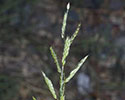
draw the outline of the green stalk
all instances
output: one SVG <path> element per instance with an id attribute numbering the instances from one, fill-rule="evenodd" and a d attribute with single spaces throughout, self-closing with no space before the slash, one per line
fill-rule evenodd
<path id="1" fill-rule="evenodd" d="M 65 100 L 64 94 L 65 90 L 65 85 L 64 76 L 65 78 L 64 73 L 64 66 L 62 66 L 60 78 L 60 92 L 59 90 L 60 94 L 59 92 L 60 96 L 59 94 L 60 98 L 59 96 L 60 100 Z"/>

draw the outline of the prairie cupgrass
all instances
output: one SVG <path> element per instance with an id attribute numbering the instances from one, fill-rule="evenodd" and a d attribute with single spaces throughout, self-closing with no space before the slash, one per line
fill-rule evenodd
<path id="1" fill-rule="evenodd" d="M 57 69 L 57 71 L 60 75 L 60 79 L 59 83 L 60 83 L 59 95 L 58 97 L 55 91 L 54 87 L 51 80 L 47 77 L 45 73 L 42 70 L 42 74 L 47 85 L 52 95 L 55 100 L 65 100 L 65 87 L 66 83 L 68 83 L 74 76 L 81 67 L 87 58 L 89 56 L 87 56 L 80 60 L 80 61 L 74 70 L 71 71 L 68 77 L 65 77 L 65 73 L 64 70 L 66 62 L 66 59 L 69 53 L 70 48 L 73 41 L 77 35 L 79 31 L 81 24 L 79 24 L 76 30 L 72 36 L 71 37 L 67 36 L 65 39 L 65 32 L 68 14 L 70 7 L 70 3 L 68 3 L 67 6 L 67 10 L 64 15 L 62 27 L 62 31 L 61 36 L 64 41 L 64 47 L 62 59 L 61 65 L 59 62 L 56 54 L 52 47 L 50 47 L 50 51 L 56 65 Z M 34 96 L 33 99 L 34 100 L 36 100 Z"/>

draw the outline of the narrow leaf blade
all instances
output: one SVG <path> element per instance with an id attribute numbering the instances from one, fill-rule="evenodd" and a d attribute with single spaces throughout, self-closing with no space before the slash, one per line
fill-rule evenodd
<path id="1" fill-rule="evenodd" d="M 55 99 L 57 99 L 57 97 L 52 83 L 50 79 L 46 76 L 44 72 L 42 72 L 44 79 L 50 91 Z"/>
<path id="2" fill-rule="evenodd" d="M 85 57 L 79 62 L 77 66 L 74 70 L 70 72 L 70 74 L 66 79 L 65 81 L 66 83 L 70 81 L 69 80 L 73 78 L 73 77 L 81 67 L 88 57 L 87 55 L 86 57 Z"/>
<path id="3" fill-rule="evenodd" d="M 57 68 L 57 70 L 60 74 L 61 73 L 61 69 L 58 61 L 57 56 L 52 47 L 50 47 L 51 54 L 53 58 Z"/>

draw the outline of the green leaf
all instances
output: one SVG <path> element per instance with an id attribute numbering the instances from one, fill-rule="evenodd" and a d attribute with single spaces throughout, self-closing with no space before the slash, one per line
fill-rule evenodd
<path id="1" fill-rule="evenodd" d="M 51 54 L 57 67 L 58 72 L 61 73 L 61 69 L 57 58 L 56 54 L 53 49 L 54 48 L 50 47 Z"/>
<path id="2" fill-rule="evenodd" d="M 44 79 L 50 91 L 55 99 L 57 99 L 57 97 L 52 83 L 50 79 L 46 76 L 44 72 L 42 72 Z"/>
<path id="3" fill-rule="evenodd" d="M 65 81 L 66 83 L 69 82 L 70 79 L 73 78 L 73 77 L 81 67 L 84 62 L 85 62 L 88 57 L 87 55 L 86 57 L 85 57 L 79 62 L 77 66 L 74 70 L 70 72 L 70 74 L 66 79 Z"/>
<path id="4" fill-rule="evenodd" d="M 67 10 L 64 15 L 62 28 L 62 34 L 61 35 L 63 39 L 65 35 L 66 23 L 68 14 L 70 6 L 70 3 L 68 3 L 67 6 Z"/>
<path id="5" fill-rule="evenodd" d="M 34 97 L 31 98 L 34 100 L 36 100 L 36 98 Z"/>
<path id="6" fill-rule="evenodd" d="M 78 26 L 76 30 L 72 36 L 71 38 L 71 42 L 73 42 L 73 41 L 77 35 L 80 29 L 81 25 L 82 24 L 78 24 Z"/>
<path id="7" fill-rule="evenodd" d="M 62 65 L 64 66 L 66 62 L 66 57 L 68 56 L 71 44 L 71 41 L 69 37 L 67 37 L 65 41 L 63 54 L 62 61 Z"/>

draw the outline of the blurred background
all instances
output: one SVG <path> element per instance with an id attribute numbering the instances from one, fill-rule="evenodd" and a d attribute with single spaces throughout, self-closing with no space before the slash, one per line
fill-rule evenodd
<path id="1" fill-rule="evenodd" d="M 89 53 L 89 58 L 81 69 L 73 79 L 67 84 L 66 89 L 66 100 L 125 100 L 125 0 L 0 0 L 0 100 L 32 100 L 32 96 L 34 96 L 39 100 L 51 100 L 53 99 L 45 83 L 41 74 L 42 69 L 52 81 L 57 93 L 59 88 L 59 76 L 56 70 L 56 67 L 50 54 L 49 47 L 53 46 L 60 60 L 62 56 L 63 46 L 63 42 L 61 39 L 61 30 L 63 15 L 66 10 L 66 6 L 69 1 L 71 3 L 71 7 L 68 18 L 67 25 L 66 35 L 71 36 L 80 21 L 82 24 L 80 31 L 71 48 L 70 54 L 67 60 L 68 60 L 65 71 L 66 71 L 66 77 L 72 69 L 74 69 L 80 59 Z"/>

